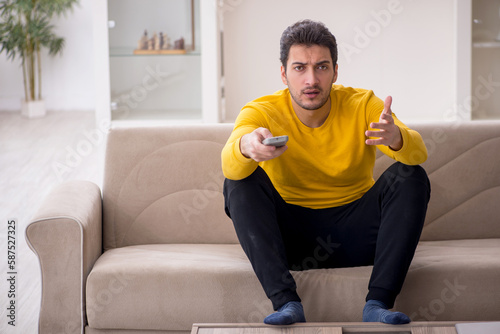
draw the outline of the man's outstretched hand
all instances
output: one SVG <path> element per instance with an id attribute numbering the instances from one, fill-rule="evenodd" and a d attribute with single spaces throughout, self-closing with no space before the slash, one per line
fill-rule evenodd
<path id="1" fill-rule="evenodd" d="M 262 141 L 267 138 L 274 137 L 269 130 L 261 127 L 256 129 L 252 132 L 242 136 L 240 142 L 240 151 L 245 157 L 253 159 L 257 162 L 266 161 L 274 158 L 279 156 L 288 148 L 286 145 L 281 147 L 277 147 L 269 145 L 262 144 Z"/>
<path id="2" fill-rule="evenodd" d="M 370 127 L 374 129 L 380 129 L 378 130 L 366 131 L 365 134 L 368 137 L 376 137 L 376 139 L 368 139 L 364 142 L 368 145 L 382 145 L 389 146 L 392 150 L 397 151 L 401 149 L 403 145 L 403 142 L 399 127 L 394 123 L 394 119 L 392 116 L 391 106 L 393 97 L 389 96 L 385 99 L 384 108 L 382 112 L 378 123 L 371 123 Z"/>

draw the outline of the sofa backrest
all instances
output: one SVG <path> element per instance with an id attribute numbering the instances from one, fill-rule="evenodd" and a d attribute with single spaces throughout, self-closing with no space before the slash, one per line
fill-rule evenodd
<path id="1" fill-rule="evenodd" d="M 416 130 L 422 135 L 428 151 L 428 160 L 422 165 L 428 173 L 431 184 L 431 196 L 421 240 L 447 240 L 489 238 L 500 238 L 500 121 L 473 121 L 469 122 L 451 122 L 408 124 L 411 128 Z M 374 178 L 378 177 L 393 161 L 378 151 L 374 172 Z"/>
<path id="2" fill-rule="evenodd" d="M 224 213 L 222 192 L 223 178 L 220 160 L 220 153 L 232 129 L 232 124 L 204 124 L 149 127 L 112 128 L 108 135 L 103 192 L 103 240 L 105 249 L 132 245 L 162 243 L 238 243 L 231 220 Z M 429 156 L 423 167 L 427 170 L 431 182 L 432 192 L 422 240 L 437 240 L 500 237 L 500 122 L 468 122 L 464 123 L 442 123 L 408 124 L 414 129 L 420 132 L 428 148 Z M 374 178 L 378 176 L 394 161 L 379 152 L 374 170 Z"/>
<path id="3" fill-rule="evenodd" d="M 212 125 L 177 125 L 152 127 L 112 128 L 108 134 L 103 189 L 103 237 L 104 249 L 143 244 L 172 243 L 238 243 L 231 220 L 224 213 L 222 190 L 224 178 L 222 173 L 220 156 L 222 149 L 232 130 L 233 124 L 214 124 Z"/>

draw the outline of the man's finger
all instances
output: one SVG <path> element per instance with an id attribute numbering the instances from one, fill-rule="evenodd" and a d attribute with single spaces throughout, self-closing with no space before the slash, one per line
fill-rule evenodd
<path id="1" fill-rule="evenodd" d="M 365 134 L 367 137 L 378 138 L 387 137 L 387 132 L 385 131 L 366 131 Z"/>
<path id="2" fill-rule="evenodd" d="M 282 153 L 288 149 L 288 146 L 286 145 L 280 147 L 276 147 L 276 153 L 282 154 Z"/>
<path id="3" fill-rule="evenodd" d="M 379 122 L 377 123 L 371 123 L 370 126 L 373 129 L 389 130 L 391 129 L 393 125 L 389 123 L 385 122 Z"/>
<path id="4" fill-rule="evenodd" d="M 255 132 L 259 134 L 263 139 L 273 137 L 273 136 L 269 130 L 269 129 L 262 127 L 255 130 Z"/>
<path id="5" fill-rule="evenodd" d="M 393 118 L 390 112 L 388 113 L 384 113 L 386 112 L 382 113 L 381 113 L 379 121 L 383 121 L 387 122 L 392 123 L 394 122 Z"/>
<path id="6" fill-rule="evenodd" d="M 393 117 L 391 109 L 390 109 L 387 111 L 384 110 L 384 112 L 382 112 L 380 116 L 386 118 L 391 118 Z"/>
<path id="7" fill-rule="evenodd" d="M 392 98 L 391 96 L 387 96 L 384 103 L 384 109 L 382 113 L 383 114 L 391 115 L 392 113 L 391 108 L 392 102 Z"/>
<path id="8" fill-rule="evenodd" d="M 388 140 L 382 139 L 368 139 L 364 142 L 368 145 L 386 145 L 387 141 Z"/>

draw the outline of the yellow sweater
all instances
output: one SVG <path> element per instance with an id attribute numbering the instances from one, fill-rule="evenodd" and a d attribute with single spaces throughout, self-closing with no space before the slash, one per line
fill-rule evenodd
<path id="1" fill-rule="evenodd" d="M 243 179 L 248 176 L 260 165 L 266 172 L 283 199 L 288 203 L 315 209 L 344 205 L 358 199 L 374 185 L 373 168 L 375 161 L 375 146 L 365 145 L 365 133 L 371 122 L 377 122 L 384 107 L 383 101 L 376 97 L 371 90 L 359 89 L 333 85 L 330 95 L 332 103 L 330 112 L 324 124 L 316 128 L 311 128 L 303 124 L 294 113 L 288 88 L 271 95 L 262 97 L 245 105 L 236 119 L 233 131 L 222 152 L 222 166 L 225 177 L 235 180 Z M 239 148 L 240 137 L 260 127 L 268 128 L 273 136 L 289 135 L 288 148 L 281 156 L 271 160 L 258 163 L 243 156 Z M 409 165 L 422 164 L 427 158 L 427 150 L 420 135 L 406 126 L 393 115 L 396 125 L 400 128 L 403 140 L 403 147 L 397 152 L 384 145 L 377 146 L 383 153 L 396 160 Z"/>

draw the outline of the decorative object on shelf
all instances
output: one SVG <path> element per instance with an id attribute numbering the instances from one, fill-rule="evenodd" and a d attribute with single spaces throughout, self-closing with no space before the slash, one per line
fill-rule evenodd
<path id="1" fill-rule="evenodd" d="M 170 39 L 168 35 L 161 32 L 160 33 L 161 45 L 161 49 L 164 50 L 166 50 L 170 48 Z"/>
<path id="2" fill-rule="evenodd" d="M 182 36 L 181 38 L 175 41 L 174 44 L 174 49 L 176 50 L 180 50 L 185 49 L 184 43 L 185 45 L 184 39 Z"/>
<path id="3" fill-rule="evenodd" d="M 154 50 L 154 36 L 153 34 L 153 38 L 152 36 L 149 40 L 148 38 L 148 48 L 146 49 L 150 50 Z"/>
<path id="4" fill-rule="evenodd" d="M 41 53 L 43 48 L 48 49 L 49 55 L 53 56 L 61 53 L 64 46 L 64 38 L 55 35 L 52 18 L 57 17 L 71 9 L 78 1 L 72 0 L 32 1 L 20 0 L 2 0 L 0 7 L 0 53 L 5 51 L 8 59 L 13 60 L 20 57 L 22 69 L 25 97 L 22 101 L 21 115 L 31 118 L 45 116 L 44 102 L 42 98 Z"/>
<path id="5" fill-rule="evenodd" d="M 137 49 L 142 50 L 144 50 L 148 48 L 148 34 L 146 29 L 145 29 L 143 34 L 138 42 L 138 46 Z"/>
<path id="6" fill-rule="evenodd" d="M 152 38 L 153 44 L 153 49 L 156 50 L 160 50 L 161 47 L 160 42 L 160 38 L 159 36 L 155 31 Z"/>
<path id="7" fill-rule="evenodd" d="M 161 32 L 158 33 L 154 32 L 152 37 L 148 38 L 147 30 L 145 30 L 143 35 L 138 43 L 138 48 L 134 50 L 133 54 L 140 55 L 147 55 L 170 54 L 184 54 L 187 52 L 185 48 L 185 42 L 183 37 L 175 41 L 173 49 L 171 47 L 170 43 L 170 39 L 168 35 Z"/>
<path id="8" fill-rule="evenodd" d="M 186 54 L 187 52 L 184 37 L 174 41 L 173 45 L 171 45 L 169 35 L 160 32 L 156 35 L 156 31 L 151 38 L 148 38 L 147 30 L 145 30 L 143 35 L 139 41 L 137 48 L 132 53 L 136 55 L 155 55 L 178 54 Z M 191 39 L 191 45 L 189 46 L 190 50 L 195 50 L 195 26 L 194 21 L 195 17 L 194 12 L 194 0 L 191 0 Z"/>

